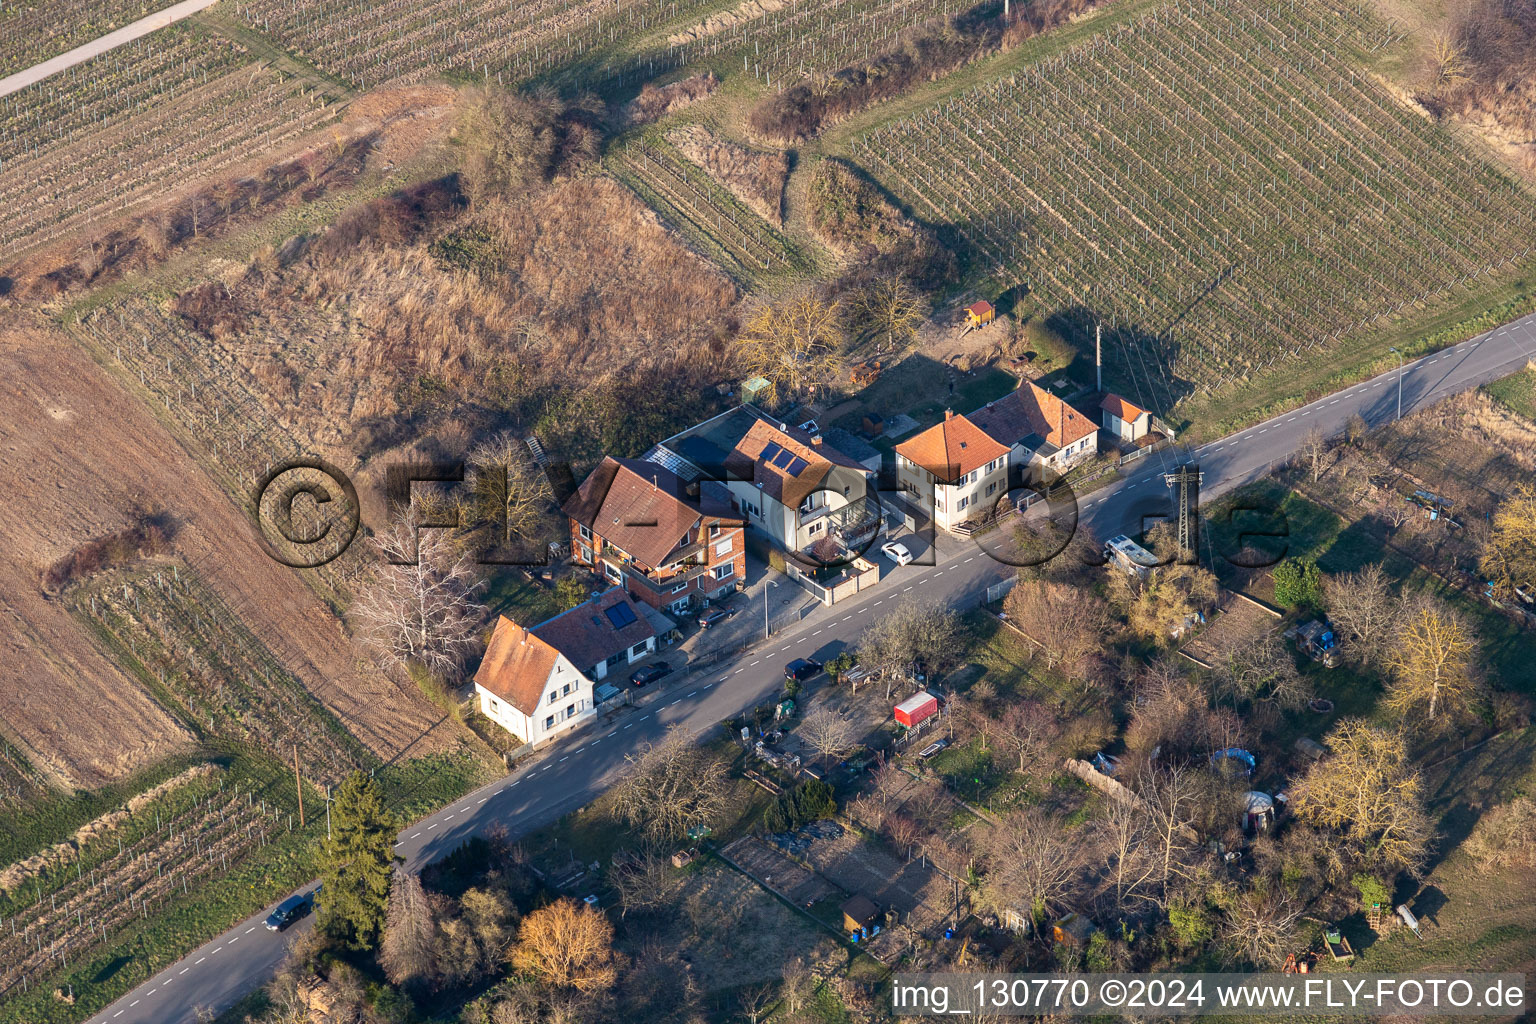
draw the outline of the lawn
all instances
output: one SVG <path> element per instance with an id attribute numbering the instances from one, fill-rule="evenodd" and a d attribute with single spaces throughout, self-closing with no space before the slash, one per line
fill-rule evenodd
<path id="1" fill-rule="evenodd" d="M 560 609 L 552 588 L 530 579 L 520 568 L 504 566 L 487 574 L 486 589 L 479 595 L 493 614 L 506 616 L 523 625 L 532 625 L 543 621 L 558 613 Z"/>
<path id="2" fill-rule="evenodd" d="M 1508 408 L 1529 420 L 1536 421 L 1536 360 L 1532 365 L 1523 370 L 1484 386 L 1484 390 L 1493 398 Z"/>

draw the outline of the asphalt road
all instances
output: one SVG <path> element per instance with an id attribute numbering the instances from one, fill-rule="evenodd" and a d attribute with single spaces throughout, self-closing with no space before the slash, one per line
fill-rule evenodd
<path id="1" fill-rule="evenodd" d="M 828 658 L 855 641 L 873 619 L 911 593 L 961 608 L 981 602 L 987 587 L 1013 573 L 971 543 L 940 537 L 931 564 L 888 569 L 887 579 L 854 600 L 824 609 L 758 645 L 735 662 L 678 681 L 645 696 L 646 703 L 581 730 L 530 765 L 467 796 L 403 831 L 396 849 L 408 868 L 416 870 L 496 823 L 515 836 L 537 828 L 590 801 L 624 764 L 625 756 L 678 724 L 698 733 L 761 702 L 783 685 L 782 664 L 796 657 Z M 1205 475 L 1201 498 L 1210 499 L 1263 475 L 1269 467 L 1295 453 L 1314 426 L 1337 435 L 1356 412 L 1374 427 L 1397 416 L 1399 383 L 1404 413 L 1516 371 L 1536 356 L 1536 314 L 1391 372 L 1192 451 L 1172 450 L 1149 456 L 1137 471 L 1085 497 L 1080 521 L 1101 537 L 1140 532 L 1144 517 L 1165 517 L 1172 506 L 1161 473 L 1187 459 L 1198 461 Z M 292 934 L 269 933 L 262 926 L 262 912 L 185 957 L 90 1019 L 95 1024 L 193 1024 L 199 1006 L 222 1010 L 273 976 Z"/>
<path id="2" fill-rule="evenodd" d="M 6 77 L 0 80 L 0 97 L 16 92 L 59 72 L 102 54 L 212 6 L 218 0 L 184 0 L 172 6 L 147 16 L 60 55 Z"/>

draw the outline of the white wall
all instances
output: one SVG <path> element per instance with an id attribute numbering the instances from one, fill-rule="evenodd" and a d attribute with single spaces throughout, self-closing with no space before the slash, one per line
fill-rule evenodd
<path id="1" fill-rule="evenodd" d="M 530 716 L 478 685 L 475 687 L 482 713 L 521 740 L 536 745 L 546 742 L 574 727 L 594 715 L 593 683 L 561 654 L 546 681 L 538 706 Z M 551 716 L 555 721 L 546 724 Z"/>

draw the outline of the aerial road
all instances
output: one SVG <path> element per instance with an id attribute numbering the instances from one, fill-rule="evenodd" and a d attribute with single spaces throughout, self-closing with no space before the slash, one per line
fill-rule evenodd
<path id="1" fill-rule="evenodd" d="M 764 700 L 783 685 L 782 665 L 796 657 L 827 658 L 855 642 L 873 620 L 911 593 L 961 609 L 982 602 L 987 587 L 1014 572 L 971 543 L 945 538 L 935 546 L 933 564 L 894 568 L 881 583 L 851 601 L 824 608 L 742 654 L 736 661 L 688 676 L 621 716 L 598 720 L 542 754 L 538 760 L 403 829 L 395 850 L 409 870 L 417 870 L 493 825 L 504 825 L 513 837 L 533 830 L 584 804 L 612 782 L 628 755 L 678 725 L 699 734 Z M 1162 473 L 1183 461 L 1198 462 L 1204 474 L 1202 497 L 1210 499 L 1262 476 L 1271 466 L 1292 456 L 1315 427 L 1327 435 L 1339 434 L 1356 413 L 1372 427 L 1392 420 L 1406 414 L 1521 369 L 1536 356 L 1536 315 L 1529 316 L 1224 438 L 1191 450 L 1170 449 L 1149 456 L 1129 475 L 1088 495 L 1081 504 L 1081 523 L 1100 537 L 1141 532 L 1145 517 L 1164 517 L 1172 507 Z M 309 918 L 284 934 L 264 929 L 265 910 L 189 954 L 90 1018 L 91 1024 L 194 1024 L 197 1008 L 222 1010 L 272 977 L 294 932 L 311 926 Z"/>

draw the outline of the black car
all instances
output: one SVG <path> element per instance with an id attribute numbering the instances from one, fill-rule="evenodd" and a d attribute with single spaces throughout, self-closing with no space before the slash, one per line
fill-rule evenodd
<path id="1" fill-rule="evenodd" d="M 639 669 L 633 673 L 630 680 L 632 684 L 638 687 L 655 681 L 671 673 L 672 667 L 664 662 L 657 662 Z"/>
<path id="2" fill-rule="evenodd" d="M 705 612 L 698 618 L 698 623 L 701 628 L 708 628 L 734 615 L 735 609 L 716 607 Z"/>
<path id="3" fill-rule="evenodd" d="M 265 926 L 268 930 L 282 931 L 311 912 L 314 908 L 317 889 L 307 893 L 291 896 L 281 902 L 265 920 Z"/>
<path id="4" fill-rule="evenodd" d="M 823 670 L 822 663 L 809 659 L 796 659 L 785 666 L 784 671 L 786 679 L 802 682 L 814 676 Z"/>

